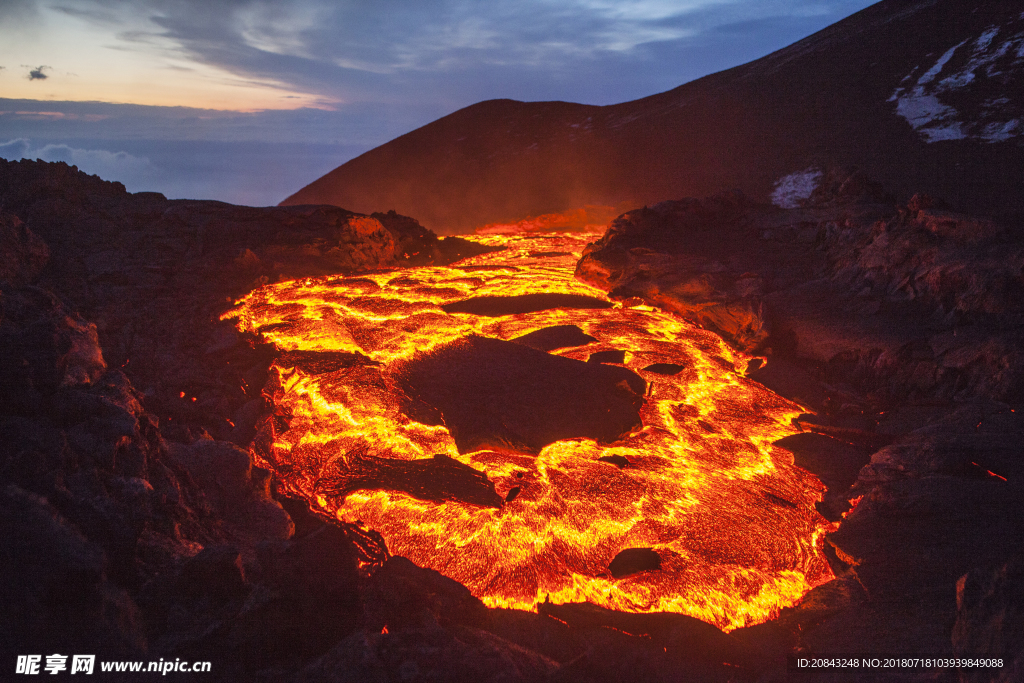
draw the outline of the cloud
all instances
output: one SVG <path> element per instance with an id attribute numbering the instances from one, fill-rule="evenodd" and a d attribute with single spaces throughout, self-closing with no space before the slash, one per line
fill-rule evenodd
<path id="1" fill-rule="evenodd" d="M 108 149 L 97 149 L 95 141 L 89 146 L 57 141 L 46 142 L 21 137 L 5 141 L 0 138 L 0 158 L 63 161 L 104 179 L 123 183 L 130 192 L 158 191 L 170 198 L 199 199 L 214 199 L 242 205 L 261 206 L 273 205 L 342 163 L 366 151 L 373 145 L 353 145 L 336 143 L 241 141 L 135 139 L 109 142 Z M 272 112 L 276 116 L 294 116 L 294 112 Z"/>
<path id="2" fill-rule="evenodd" d="M 0 3 L 0 24 L 20 28 L 38 19 L 38 9 L 35 0 L 2 0 Z"/>
<path id="3" fill-rule="evenodd" d="M 48 78 L 48 75 L 44 71 L 52 67 L 42 65 L 32 70 L 31 69 L 28 75 L 28 79 L 31 81 L 36 80 L 44 80 Z"/>
<path id="4" fill-rule="evenodd" d="M 30 146 L 29 140 L 22 138 L 17 138 L 4 143 L 0 143 L 0 158 L 4 158 L 10 160 L 16 160 L 25 158 L 28 153 Z"/>
<path id="5" fill-rule="evenodd" d="M 813 31 L 870 4 L 870 0 L 523 0 L 501 4 L 488 0 L 375 0 L 220 0 L 66 0 L 54 9 L 91 25 L 107 27 L 119 40 L 112 48 L 160 53 L 180 67 L 191 64 L 215 68 L 265 88 L 318 95 L 323 103 L 375 102 L 383 106 L 400 100 L 447 112 L 485 98 L 560 99 L 602 104 L 630 99 L 673 87 L 711 71 L 734 66 L 751 53 L 736 29 L 761 25 L 767 34 L 752 42 L 777 48 L 786 44 L 770 35 L 788 21 Z M 703 67 L 695 71 L 687 61 L 660 61 L 664 53 L 684 54 L 690 48 Z M 730 24 L 734 29 L 715 32 L 716 27 Z M 795 33 L 782 27 L 787 39 Z"/>
<path id="6" fill-rule="evenodd" d="M 109 179 L 134 178 L 151 175 L 157 170 L 147 158 L 134 156 L 123 151 L 113 152 L 97 149 L 82 149 L 63 144 L 47 144 L 34 153 L 38 158 L 47 161 L 62 161 L 79 167 L 82 171 Z"/>
<path id="7" fill-rule="evenodd" d="M 158 173 L 158 169 L 146 157 L 138 157 L 122 151 L 115 152 L 99 149 L 85 149 L 73 147 L 66 144 L 48 144 L 34 149 L 29 139 L 18 138 L 0 144 L 0 156 L 9 160 L 28 159 L 39 159 L 52 162 L 61 161 L 76 166 L 85 173 L 98 175 L 107 180 L 115 180 L 137 187 Z"/>

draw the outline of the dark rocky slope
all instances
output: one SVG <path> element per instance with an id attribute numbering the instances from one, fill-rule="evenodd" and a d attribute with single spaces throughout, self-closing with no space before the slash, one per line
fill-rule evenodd
<path id="1" fill-rule="evenodd" d="M 671 197 L 704 196 L 735 188 L 764 201 L 782 178 L 795 174 L 781 189 L 798 187 L 818 170 L 852 163 L 895 190 L 903 202 L 917 191 L 943 197 L 961 212 L 1024 216 L 1024 99 L 1024 16 L 1015 0 L 885 0 L 786 48 L 758 60 L 640 100 L 602 107 L 558 102 L 526 103 L 500 99 L 475 104 L 398 138 L 348 162 L 287 198 L 282 204 L 328 203 L 366 211 L 383 206 L 416 216 L 432 229 L 448 233 L 591 205 L 644 205 Z"/>

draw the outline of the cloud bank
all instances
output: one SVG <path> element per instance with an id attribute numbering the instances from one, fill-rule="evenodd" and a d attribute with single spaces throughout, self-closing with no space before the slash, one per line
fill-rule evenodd
<path id="1" fill-rule="evenodd" d="M 115 152 L 99 149 L 84 149 L 72 147 L 66 144 L 48 144 L 38 147 L 33 146 L 30 140 L 23 138 L 17 138 L 0 144 L 0 157 L 10 160 L 29 159 L 38 159 L 51 162 L 61 161 L 77 167 L 86 173 L 98 175 L 107 180 L 116 180 L 137 188 L 145 185 L 159 171 L 147 158 L 134 156 L 123 151 Z"/>
<path id="2" fill-rule="evenodd" d="M 242 205 L 261 206 L 274 205 L 306 184 L 369 147 L 325 143 L 186 140 L 87 140 L 72 144 L 18 138 L 7 140 L 0 138 L 0 158 L 11 160 L 25 159 L 67 163 L 104 179 L 123 183 L 129 192 L 158 191 L 173 199 L 214 199 Z"/>

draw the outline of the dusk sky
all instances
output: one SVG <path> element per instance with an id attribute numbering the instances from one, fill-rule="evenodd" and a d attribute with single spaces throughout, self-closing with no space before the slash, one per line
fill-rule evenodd
<path id="1" fill-rule="evenodd" d="M 664 91 L 704 75 L 747 62 L 789 44 L 874 3 L 863 0 L 529 0 L 502 3 L 465 0 L 367 1 L 288 0 L 276 2 L 241 0 L 0 0 L 0 157 L 63 160 L 106 179 L 123 181 L 130 191 L 156 190 L 172 198 L 206 198 L 253 205 L 271 205 L 352 157 L 455 110 L 485 99 L 559 100 L 611 105 Z"/>

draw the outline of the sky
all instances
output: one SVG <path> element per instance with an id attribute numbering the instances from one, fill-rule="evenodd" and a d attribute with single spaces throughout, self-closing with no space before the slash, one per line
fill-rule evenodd
<path id="1" fill-rule="evenodd" d="M 560 100 L 605 105 L 644 97 L 768 54 L 874 3 L 859 0 L 379 0 L 0 0 L 0 157 L 67 161 L 106 179 L 122 181 L 130 191 L 159 191 L 171 198 L 214 199 L 248 205 L 272 205 L 351 158 L 440 117 L 484 99 L 508 98 L 526 101 Z"/>

